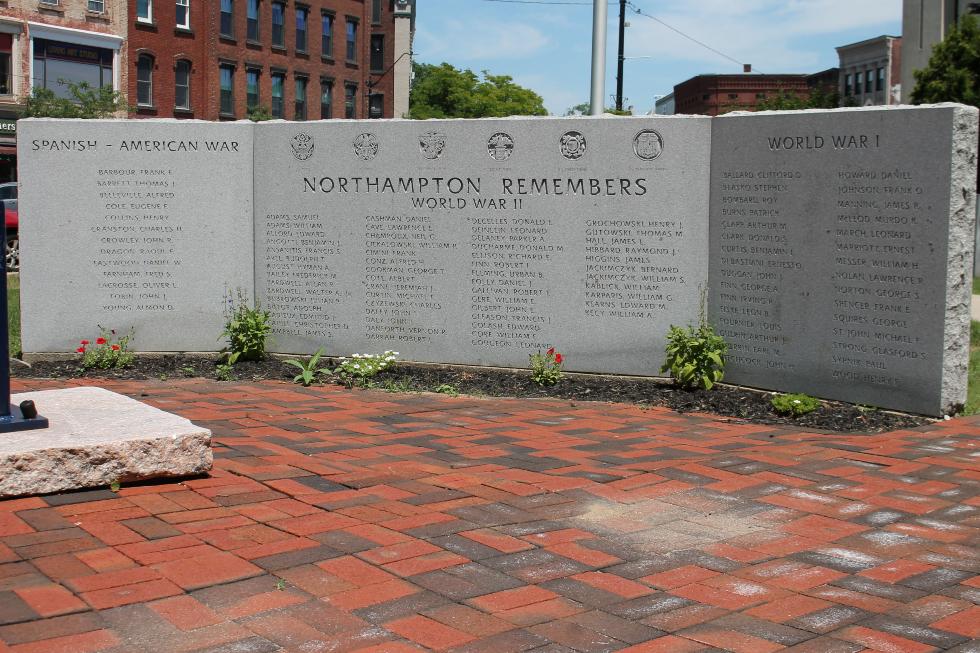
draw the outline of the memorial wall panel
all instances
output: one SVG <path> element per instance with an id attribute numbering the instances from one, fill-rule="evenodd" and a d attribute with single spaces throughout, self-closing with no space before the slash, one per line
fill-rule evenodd
<path id="1" fill-rule="evenodd" d="M 23 349 L 27 352 L 74 351 L 81 339 L 95 340 L 99 324 L 120 334 L 133 330 L 132 348 L 141 351 L 215 351 L 220 345 L 225 295 L 239 288 L 251 293 L 253 281 L 251 188 L 252 172 L 252 125 L 157 121 L 24 120 L 18 128 L 20 233 L 22 245 Z"/>
<path id="2" fill-rule="evenodd" d="M 697 319 L 697 288 L 706 282 L 709 121 L 706 117 L 669 119 L 539 119 L 298 123 L 262 124 L 256 128 L 256 164 L 276 175 L 256 174 L 256 289 L 275 319 L 274 350 L 288 352 L 377 353 L 390 348 L 408 360 L 526 367 L 529 354 L 556 345 L 572 370 L 656 375 L 663 360 L 664 336 L 670 324 Z"/>
<path id="3" fill-rule="evenodd" d="M 926 111 L 909 109 L 732 116 L 714 120 L 711 195 L 710 316 L 729 347 L 726 381 L 935 414 L 940 411 L 947 312 L 947 268 L 950 252 L 960 252 L 960 245 L 949 248 L 953 108 Z"/>

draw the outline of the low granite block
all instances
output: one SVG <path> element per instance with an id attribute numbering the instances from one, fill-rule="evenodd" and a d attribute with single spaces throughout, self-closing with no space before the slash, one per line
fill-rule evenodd
<path id="1" fill-rule="evenodd" d="M 41 415 L 49 418 L 50 428 L 0 435 L 0 497 L 5 497 L 66 491 L 152 478 L 195 475 L 210 471 L 213 462 L 210 431 L 195 425 L 186 419 L 163 411 L 122 395 L 98 387 L 80 387 L 18 394 L 11 397 L 14 404 L 33 399 Z"/>

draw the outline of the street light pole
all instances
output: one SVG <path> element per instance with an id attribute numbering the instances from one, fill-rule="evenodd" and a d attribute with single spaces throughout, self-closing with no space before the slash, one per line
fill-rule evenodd
<path id="1" fill-rule="evenodd" d="M 593 0 L 594 7 L 593 24 L 591 97 L 590 108 L 590 115 L 601 115 L 604 109 L 606 37 L 608 13 L 608 7 L 607 0 Z"/>
<path id="2" fill-rule="evenodd" d="M 626 0 L 620 0 L 618 53 L 617 74 L 616 105 L 617 111 L 622 111 L 623 107 L 624 61 L 625 61 L 624 50 Z"/>

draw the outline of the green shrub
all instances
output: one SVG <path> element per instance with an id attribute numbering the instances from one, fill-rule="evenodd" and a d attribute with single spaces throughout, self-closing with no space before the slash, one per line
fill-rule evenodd
<path id="1" fill-rule="evenodd" d="M 247 295 L 241 288 L 237 290 L 237 303 L 228 295 L 226 300 L 225 327 L 220 337 L 228 338 L 228 344 L 222 351 L 227 357 L 227 363 L 233 365 L 239 361 L 256 361 L 264 359 L 266 351 L 266 344 L 272 329 L 269 312 L 261 310 L 258 301 L 250 305 Z"/>
<path id="2" fill-rule="evenodd" d="M 367 385 L 370 379 L 389 367 L 397 360 L 398 352 L 386 351 L 382 354 L 353 354 L 351 358 L 340 358 L 340 365 L 332 371 L 343 383 L 350 387 L 356 384 L 362 386 Z"/>
<path id="3" fill-rule="evenodd" d="M 317 367 L 324 350 L 320 347 L 307 362 L 303 363 L 297 360 L 285 360 L 284 363 L 297 367 L 300 371 L 293 379 L 294 383 L 299 383 L 306 387 L 310 386 L 315 380 L 317 376 L 330 373 L 330 369 Z"/>
<path id="4" fill-rule="evenodd" d="M 725 356 L 728 347 L 722 336 L 718 335 L 707 321 L 705 308 L 706 294 L 702 289 L 698 326 L 679 327 L 671 325 L 667 334 L 666 357 L 660 373 L 669 371 L 675 382 L 682 387 L 692 389 L 700 388 L 709 390 L 724 378 Z"/>
<path id="5" fill-rule="evenodd" d="M 134 362 L 134 354 L 128 350 L 128 345 L 133 336 L 133 330 L 122 336 L 117 336 L 115 330 L 108 330 L 99 325 L 100 335 L 93 345 L 87 340 L 82 340 L 77 352 L 82 354 L 81 367 L 86 370 L 95 368 L 100 369 L 116 369 L 128 367 Z"/>
<path id="6" fill-rule="evenodd" d="M 539 351 L 537 353 L 529 355 L 529 360 L 532 380 L 541 387 L 554 385 L 560 381 L 562 374 L 563 356 L 552 347 L 543 354 Z"/>
<path id="7" fill-rule="evenodd" d="M 807 414 L 814 411 L 820 407 L 821 403 L 819 399 L 810 396 L 802 393 L 788 394 L 774 395 L 771 399 L 771 403 L 776 412 L 783 414 L 790 414 L 794 416 L 799 416 Z"/>

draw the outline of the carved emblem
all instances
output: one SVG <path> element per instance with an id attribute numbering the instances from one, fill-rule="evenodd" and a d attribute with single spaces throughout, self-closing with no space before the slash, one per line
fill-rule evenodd
<path id="1" fill-rule="evenodd" d="M 497 161 L 503 161 L 507 159 L 512 155 L 514 147 L 514 140 L 508 133 L 499 132 L 491 135 L 488 141 L 488 152 L 491 158 Z"/>
<path id="2" fill-rule="evenodd" d="M 373 159 L 377 156 L 380 146 L 379 141 L 376 135 L 372 133 L 362 133 L 355 138 L 353 142 L 353 148 L 354 152 L 358 158 L 364 161 L 368 161 Z"/>
<path id="3" fill-rule="evenodd" d="M 425 158 L 430 159 L 438 159 L 442 154 L 446 145 L 446 138 L 445 134 L 435 131 L 428 131 L 419 136 L 420 149 Z"/>
<path id="4" fill-rule="evenodd" d="M 653 160 L 660 156 L 663 150 L 663 137 L 655 130 L 646 129 L 637 133 L 633 140 L 633 149 L 638 158 L 649 161 Z"/>
<path id="5" fill-rule="evenodd" d="M 562 135 L 559 142 L 561 154 L 567 159 L 572 160 L 577 160 L 583 156 L 587 147 L 584 135 L 576 131 L 568 131 Z"/>
<path id="6" fill-rule="evenodd" d="M 294 157 L 301 161 L 306 161 L 311 157 L 314 151 L 314 141 L 312 136 L 306 133 L 299 133 L 291 139 L 290 144 Z"/>

